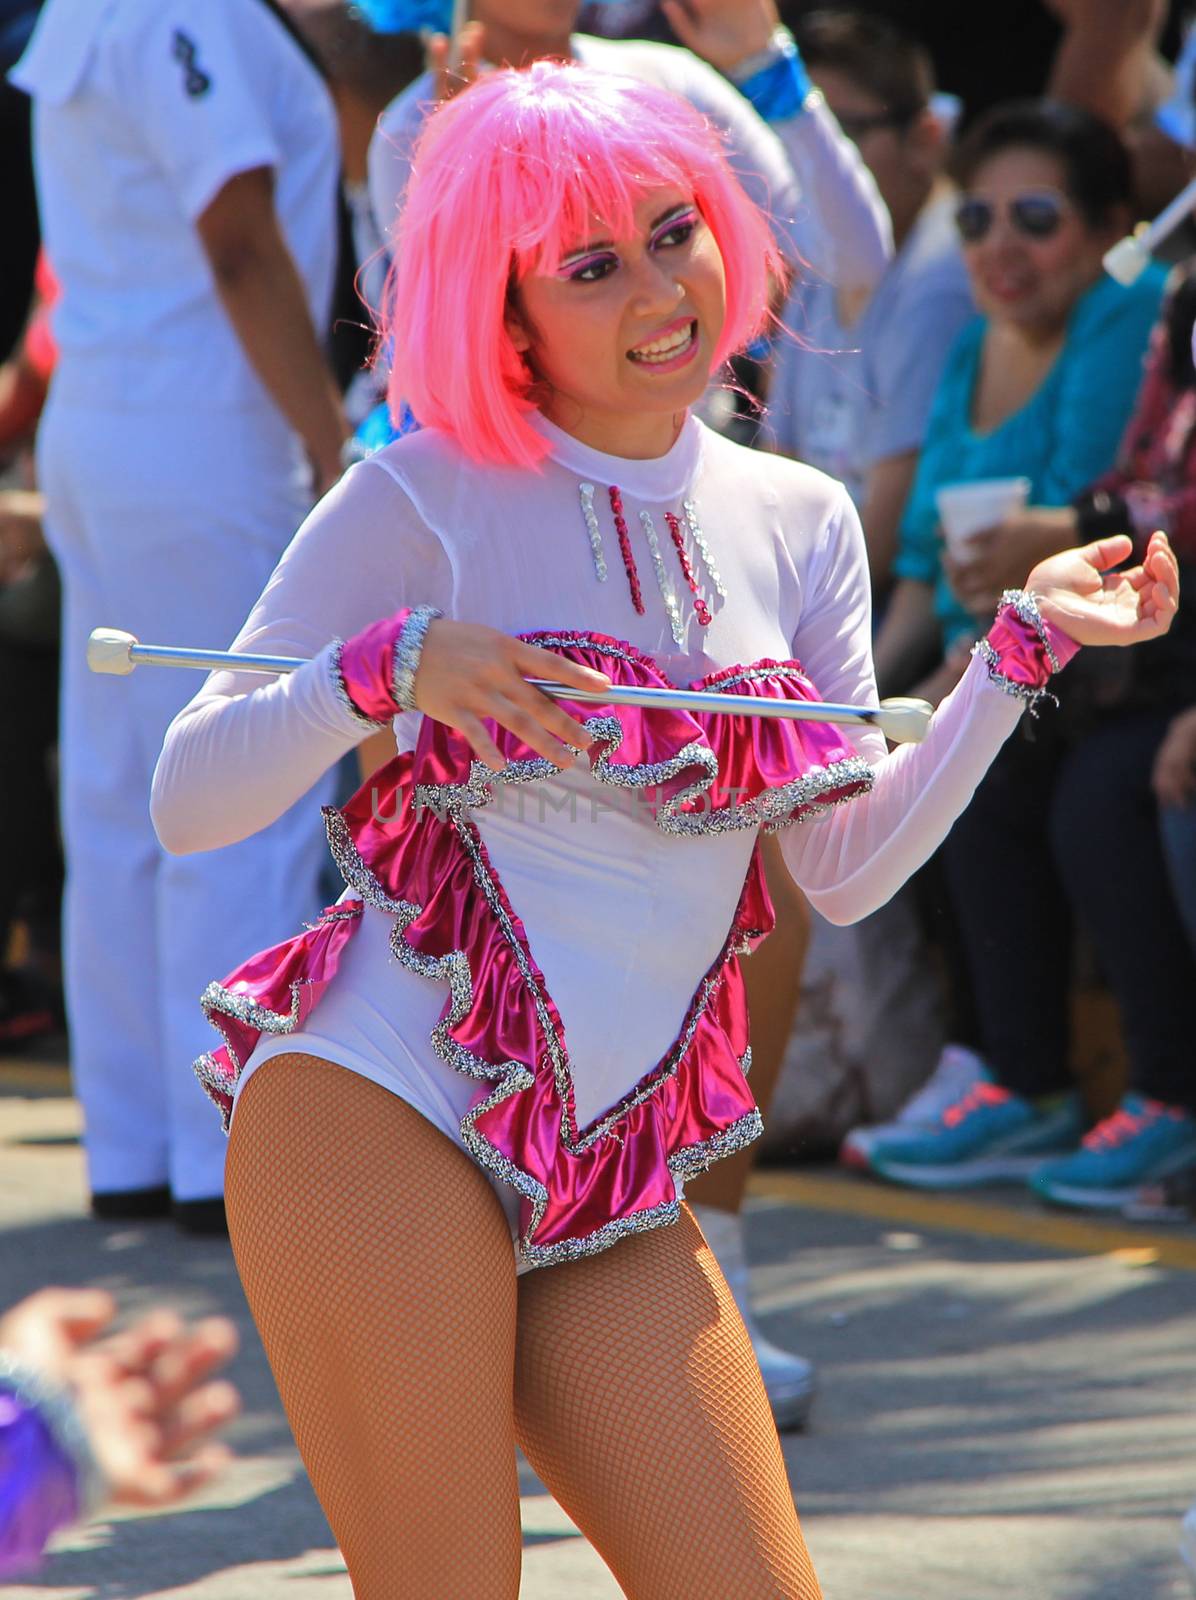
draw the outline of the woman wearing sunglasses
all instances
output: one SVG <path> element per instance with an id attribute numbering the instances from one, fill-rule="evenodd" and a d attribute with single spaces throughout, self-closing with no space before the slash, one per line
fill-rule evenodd
<path id="1" fill-rule="evenodd" d="M 1076 1150 L 1084 1125 L 1068 1071 L 1072 912 L 1084 920 L 1120 1003 L 1137 1087 L 1154 1083 L 1094 1138 L 1117 1167 L 1140 1137 L 1167 1163 L 1196 1153 L 1196 1126 L 1161 1067 L 1184 1059 L 1174 1046 L 1196 1026 L 1196 972 L 1169 896 L 1157 840 L 1130 788 L 1150 781 L 1152 727 L 1082 721 L 1074 681 L 1063 692 L 1064 717 L 1039 723 L 1034 741 L 1010 740 L 947 840 L 942 855 L 978 1028 L 967 1072 L 886 1127 L 851 1134 L 844 1156 L 891 1180 L 934 1189 L 1029 1176 L 1045 1198 L 1079 1204 L 1117 1204 L 1118 1184 L 1106 1159 L 1091 1183 L 1092 1152 Z M 902 530 L 897 585 L 876 652 L 883 685 L 909 684 L 920 650 L 946 654 L 929 685 L 936 698 L 954 683 L 1004 568 L 1042 559 L 1084 537 L 1069 504 L 1111 466 L 1136 393 L 1165 274 L 1155 267 L 1130 290 L 1102 275 L 1101 257 L 1129 221 L 1130 169 L 1122 144 L 1107 127 L 1075 109 L 1043 104 L 1001 108 L 978 125 L 961 150 L 957 227 L 981 317 L 961 335 L 943 376 Z M 941 547 L 936 495 L 946 485 L 1014 476 L 1030 479 L 1030 508 L 979 534 L 951 559 Z M 1095 893 L 1087 887 L 1094 837 L 1120 841 Z"/>
<path id="2" fill-rule="evenodd" d="M 944 557 L 936 496 L 944 486 L 1007 477 L 1028 477 L 1034 506 L 1063 506 L 1111 466 L 1140 381 L 1142 359 L 1163 293 L 1164 269 L 1152 268 L 1130 289 L 1104 276 L 1101 256 L 1129 227 L 1133 197 L 1130 158 L 1113 130 L 1081 110 L 1047 102 L 1023 102 L 996 109 L 974 127 L 956 158 L 961 190 L 955 219 L 979 317 L 958 337 L 937 391 L 913 488 L 902 521 L 895 570 L 898 582 L 878 637 L 876 659 L 882 686 L 909 685 L 928 663 L 947 657 L 957 678 L 960 654 L 951 647 L 971 643 L 981 629 L 980 616 L 960 602 Z M 1015 520 L 992 533 L 1003 545 L 1018 540 L 1023 566 L 1072 543 L 1056 535 L 1044 546 L 1023 538 Z M 954 679 L 943 672 L 928 687 L 942 694 Z"/>

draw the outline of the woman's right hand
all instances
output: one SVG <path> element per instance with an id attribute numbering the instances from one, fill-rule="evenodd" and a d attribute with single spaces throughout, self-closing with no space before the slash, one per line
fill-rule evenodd
<path id="1" fill-rule="evenodd" d="M 496 772 L 507 763 L 483 724 L 489 718 L 508 730 L 538 754 L 563 768 L 572 765 L 575 758 L 567 746 L 586 748 L 592 741 L 585 728 L 549 697 L 529 685 L 527 678 L 551 680 L 576 689 L 602 692 L 610 687 L 610 679 L 601 673 L 482 625 L 437 619 L 428 624 L 414 684 L 414 702 L 422 713 L 463 733 L 480 761 Z"/>

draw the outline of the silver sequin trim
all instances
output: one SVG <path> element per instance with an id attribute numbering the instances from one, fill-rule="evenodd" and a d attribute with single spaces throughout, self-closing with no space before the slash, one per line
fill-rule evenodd
<path id="1" fill-rule="evenodd" d="M 579 491 L 583 515 L 592 552 L 595 570 L 599 581 L 606 582 L 608 575 L 608 571 L 604 555 L 601 532 L 594 506 L 595 485 L 586 482 L 580 484 Z"/>
<path id="2" fill-rule="evenodd" d="M 773 679 L 791 680 L 808 685 L 810 680 L 798 667 L 785 664 L 779 664 L 774 666 L 745 668 L 719 681 L 712 692 L 719 692 L 730 689 L 742 683 Z"/>
<path id="3" fill-rule="evenodd" d="M 462 1140 L 480 1166 L 498 1176 L 530 1202 L 531 1220 L 518 1244 L 521 1257 L 532 1268 L 595 1255 L 627 1235 L 676 1222 L 681 1207 L 678 1200 L 610 1221 L 589 1235 L 542 1247 L 529 1243 L 543 1218 L 549 1196 L 541 1183 L 506 1159 L 475 1126 L 492 1107 L 534 1085 L 534 1076 L 524 1062 L 486 1063 L 451 1037 L 451 1030 L 473 1006 L 473 979 L 464 950 L 430 958 L 408 944 L 405 935 L 424 908 L 389 896 L 359 853 L 341 813 L 330 807 L 324 811 L 331 851 L 346 885 L 366 903 L 392 915 L 391 953 L 411 972 L 447 984 L 451 1003 L 430 1037 L 434 1050 L 449 1067 L 476 1080 L 495 1082 L 492 1093 L 461 1121 Z M 544 992 L 513 925 L 484 846 L 468 812 L 492 803 L 496 784 L 532 784 L 560 770 L 553 762 L 537 758 L 508 764 L 499 774 L 474 761 L 465 785 L 419 785 L 415 804 L 433 806 L 450 821 L 469 855 L 477 883 L 513 953 L 537 1011 L 562 1107 L 562 1143 L 569 1153 L 582 1152 L 604 1136 L 616 1137 L 615 1124 L 673 1077 L 706 1010 L 724 979 L 727 961 L 746 951 L 759 929 L 730 934 L 722 952 L 697 988 L 680 1035 L 665 1059 L 617 1106 L 585 1130 L 576 1130 L 568 1060 Z M 858 758 L 811 771 L 781 789 L 723 813 L 677 815 L 677 807 L 706 793 L 717 775 L 717 759 L 709 748 L 692 743 L 667 761 L 620 768 L 610 762 L 623 740 L 619 719 L 595 717 L 585 727 L 603 745 L 591 767 L 598 780 L 620 787 L 651 787 L 670 780 L 692 765 L 700 777 L 659 809 L 656 821 L 663 831 L 689 834 L 722 832 L 728 827 L 761 826 L 771 832 L 795 820 L 790 812 L 800 804 L 820 812 L 852 796 L 821 799 L 830 790 L 852 784 L 871 788 L 872 767 Z M 760 1112 L 753 1111 L 710 1140 L 677 1152 L 666 1164 L 676 1180 L 692 1177 L 761 1136 Z M 280 1014 L 213 984 L 204 994 L 217 1028 L 220 1009 L 264 1031 L 285 1034 L 297 1026 L 300 984 L 293 985 L 291 1015 Z M 581 633 L 542 636 L 540 645 L 585 648 L 617 660 L 643 661 L 638 653 Z M 196 1063 L 196 1074 L 209 1089 L 227 1096 L 230 1084 L 210 1055 Z M 761 668 L 715 686 L 716 690 L 747 678 L 798 675 L 793 668 Z M 752 1062 L 749 1049 L 738 1063 L 746 1075 Z M 224 1034 L 238 1076 L 242 1066 Z M 343 906 L 329 916 L 356 914 Z"/>
<path id="4" fill-rule="evenodd" d="M 687 806 L 700 804 L 718 776 L 717 758 L 708 746 L 692 743 L 664 762 L 625 766 L 612 760 L 622 743 L 623 729 L 618 717 L 592 717 L 583 723 L 595 743 L 589 747 L 592 775 L 600 782 L 622 789 L 657 788 L 691 767 L 697 769 L 696 779 L 677 794 L 662 801 L 655 814 L 656 826 L 668 834 L 690 837 L 719 834 L 757 827 L 769 832 L 827 814 L 834 807 L 872 789 L 874 770 L 862 757 L 851 757 L 824 767 L 813 767 L 787 784 L 725 809 L 684 810 Z M 479 762 L 472 763 L 469 783 L 464 786 L 420 786 L 415 804 L 431 804 L 440 809 L 489 804 L 491 782 L 533 782 L 562 770 L 543 759 L 512 764 L 496 774 Z M 544 648 L 584 648 L 597 655 L 627 661 L 643 661 L 635 652 L 585 634 L 544 634 L 535 641 Z M 737 683 L 768 678 L 807 680 L 795 667 L 779 666 L 775 668 L 746 668 L 736 676 L 709 687 L 709 693 L 727 692 Z M 847 794 L 834 793 L 847 787 L 854 792 Z"/>
<path id="5" fill-rule="evenodd" d="M 693 501 L 687 500 L 682 504 L 688 530 L 701 556 L 710 579 L 719 597 L 725 600 L 727 596 L 727 591 L 711 555 L 707 541 L 698 521 L 696 507 Z"/>
<path id="6" fill-rule="evenodd" d="M 680 647 L 685 641 L 685 628 L 676 596 L 669 580 L 662 556 L 658 535 L 650 513 L 646 510 L 641 510 L 639 516 L 647 541 L 660 593 L 668 616 L 673 639 Z"/>
<path id="7" fill-rule="evenodd" d="M 315 922 L 304 922 L 303 927 L 308 931 L 314 931 L 321 926 L 356 919 L 361 915 L 360 906 L 346 905 L 329 910 Z"/>
<path id="8" fill-rule="evenodd" d="M 497 1081 L 491 1094 L 461 1120 L 462 1140 L 480 1166 L 496 1174 L 530 1202 L 531 1219 L 519 1242 L 521 1258 L 535 1268 L 598 1253 L 629 1233 L 674 1222 L 679 1214 L 678 1201 L 608 1222 L 588 1236 L 539 1247 L 530 1242 L 542 1220 L 549 1197 L 542 1184 L 504 1157 L 478 1129 L 475 1123 L 492 1108 L 535 1084 L 531 1071 L 521 1062 L 487 1063 L 451 1038 L 451 1029 L 467 1014 L 473 1004 L 473 980 L 464 951 L 431 958 L 410 946 L 404 936 L 423 908 L 389 896 L 360 854 L 339 811 L 324 808 L 330 848 L 347 886 L 367 903 L 395 917 L 390 947 L 399 963 L 423 977 L 448 983 L 449 1010 L 430 1035 L 434 1050 L 449 1067 L 474 1079 Z M 574 1098 L 567 1057 L 542 988 L 514 926 L 476 827 L 458 806 L 449 819 L 470 858 L 477 883 L 514 957 L 537 1012 L 562 1108 L 561 1142 L 567 1153 L 577 1154 L 612 1132 L 615 1124 L 675 1075 L 706 1008 L 722 983 L 729 957 L 742 953 L 758 930 L 728 938 L 724 951 L 698 988 L 681 1035 L 663 1062 L 620 1105 L 579 1134 L 573 1119 Z M 692 1176 L 756 1138 L 763 1130 L 758 1111 L 751 1112 L 711 1140 L 678 1152 L 666 1165 L 676 1177 Z"/>
<path id="9" fill-rule="evenodd" d="M 1036 597 L 1030 592 L 1021 590 L 1005 590 L 1000 598 L 997 615 L 1004 608 L 1011 608 L 1022 622 L 1034 629 L 1041 643 L 1052 674 L 1061 671 L 1060 662 L 1052 646 L 1048 628 L 1039 608 Z"/>
<path id="10" fill-rule="evenodd" d="M 414 696 L 415 679 L 428 626 L 434 620 L 442 616 L 442 612 L 432 606 L 421 606 L 412 611 L 395 644 L 393 660 L 392 691 L 395 703 L 401 712 L 416 711 Z"/>
<path id="11" fill-rule="evenodd" d="M 231 1115 L 217 1098 L 231 1095 L 245 1068 L 223 1019 L 229 1018 L 262 1033 L 285 1036 L 296 1031 L 299 1021 L 302 989 L 309 986 L 306 980 L 298 980 L 290 985 L 291 1005 L 289 1013 L 276 1012 L 247 996 L 227 988 L 217 981 L 210 982 L 201 996 L 200 1005 L 208 1020 L 221 1036 L 234 1069 L 231 1080 L 211 1053 L 206 1053 L 194 1062 L 193 1071 L 203 1087 L 220 1107 L 225 1133 L 229 1130 Z M 335 907 L 314 926 L 361 917 L 361 905 Z"/>
<path id="12" fill-rule="evenodd" d="M 623 766 L 614 759 L 622 743 L 623 727 L 617 718 L 593 717 L 582 723 L 594 742 L 589 748 L 592 777 L 609 787 L 626 791 L 661 788 L 691 768 L 697 776 L 675 794 L 662 798 L 656 806 L 654 822 L 664 834 L 687 837 L 710 836 L 756 828 L 772 833 L 788 825 L 808 821 L 871 789 L 875 772 L 863 757 L 851 757 L 824 767 L 815 767 L 786 784 L 719 810 L 702 806 L 718 774 L 717 758 L 710 747 L 692 742 L 666 761 Z M 534 783 L 563 770 L 542 758 L 510 763 L 497 774 L 477 760 L 471 763 L 470 779 L 463 785 L 419 785 L 414 795 L 416 808 L 431 807 L 438 815 L 453 815 L 492 803 L 495 783 L 516 784 Z"/>
<path id="13" fill-rule="evenodd" d="M 1005 693 L 1024 702 L 1032 716 L 1037 716 L 1041 702 L 1045 700 L 1057 707 L 1059 703 L 1057 697 L 1044 687 L 1036 687 L 1020 683 L 1005 674 L 1000 654 L 986 638 L 978 641 L 973 648 L 972 654 L 980 656 L 987 664 L 989 680 Z"/>
<path id="14" fill-rule="evenodd" d="M 0 1386 L 10 1392 L 20 1404 L 37 1412 L 58 1446 L 70 1459 L 76 1471 L 81 1521 L 94 1513 L 104 1502 L 106 1495 L 105 1479 L 90 1445 L 88 1434 L 69 1390 L 50 1379 L 45 1372 L 22 1361 L 10 1351 L 0 1350 Z"/>
<path id="15" fill-rule="evenodd" d="M 342 707 L 360 727 L 369 732 L 376 732 L 390 725 L 388 721 L 376 721 L 370 718 L 357 707 L 350 695 L 343 676 L 342 659 L 345 641 L 338 638 L 333 641 L 329 657 L 329 667 L 335 694 Z"/>

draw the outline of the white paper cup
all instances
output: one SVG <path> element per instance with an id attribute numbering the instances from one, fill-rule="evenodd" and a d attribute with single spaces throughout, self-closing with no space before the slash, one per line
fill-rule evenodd
<path id="1" fill-rule="evenodd" d="M 957 559 L 966 559 L 969 541 L 977 534 L 996 525 L 1026 506 L 1032 481 L 1024 476 L 976 481 L 942 487 L 936 493 L 936 502 L 948 552 Z"/>

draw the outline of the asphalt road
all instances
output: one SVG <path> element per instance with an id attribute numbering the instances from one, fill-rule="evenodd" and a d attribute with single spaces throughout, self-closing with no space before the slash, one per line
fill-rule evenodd
<path id="1" fill-rule="evenodd" d="M 1196 1228 L 1120 1227 L 1047 1215 L 1007 1189 L 956 1199 L 914 1196 L 822 1171 L 759 1175 L 748 1218 L 754 1289 L 769 1335 L 817 1360 L 822 1384 L 810 1431 L 786 1437 L 784 1454 L 827 1600 L 1194 1600 L 1176 1549 L 1180 1519 L 1196 1495 Z M 164 1298 L 191 1315 L 221 1310 L 239 1322 L 244 1342 L 233 1374 L 247 1402 L 233 1435 L 238 1463 L 206 1497 L 171 1515 L 117 1515 L 62 1538 L 38 1581 L 2 1591 L 11 1600 L 351 1600 L 349 1581 L 292 1445 L 225 1243 L 182 1238 L 171 1225 L 103 1226 L 87 1218 L 77 1110 L 60 1067 L 0 1064 L 0 1299 L 11 1301 L 47 1282 L 103 1284 L 129 1311 Z M 616 1600 L 620 1592 L 599 1559 L 525 1468 L 523 1600 Z M 693 1600 L 734 1600 L 732 1578 L 723 1594 Z"/>

